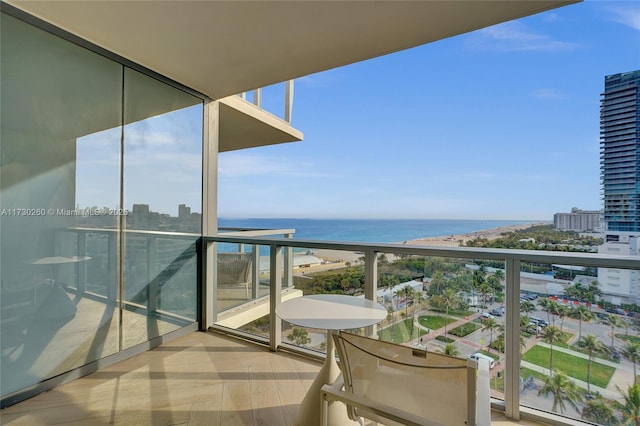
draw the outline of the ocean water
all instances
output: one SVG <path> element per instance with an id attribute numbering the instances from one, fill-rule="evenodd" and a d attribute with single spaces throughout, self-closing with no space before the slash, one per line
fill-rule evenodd
<path id="1" fill-rule="evenodd" d="M 511 225 L 534 223 L 533 221 L 465 220 L 429 219 L 299 219 L 277 218 L 255 218 L 241 219 L 219 218 L 219 227 L 252 228 L 266 228 L 271 229 L 292 228 L 296 230 L 294 238 L 301 239 L 336 241 L 396 243 L 418 238 L 464 234 L 487 229 Z"/>

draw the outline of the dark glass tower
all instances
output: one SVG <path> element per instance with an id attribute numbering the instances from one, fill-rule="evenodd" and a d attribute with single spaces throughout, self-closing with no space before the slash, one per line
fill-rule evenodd
<path id="1" fill-rule="evenodd" d="M 605 76 L 605 89 L 602 95 L 600 111 L 601 155 L 601 177 L 603 193 L 605 222 L 609 231 L 640 232 L 640 70 Z"/>

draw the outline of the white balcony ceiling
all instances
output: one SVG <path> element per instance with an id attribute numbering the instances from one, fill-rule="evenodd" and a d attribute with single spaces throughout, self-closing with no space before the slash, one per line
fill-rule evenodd
<path id="1" fill-rule="evenodd" d="M 572 3 L 578 0 L 502 1 L 194 1 L 30 1 L 8 0 L 6 2 L 115 53 L 196 90 L 214 99 L 405 49 Z"/>

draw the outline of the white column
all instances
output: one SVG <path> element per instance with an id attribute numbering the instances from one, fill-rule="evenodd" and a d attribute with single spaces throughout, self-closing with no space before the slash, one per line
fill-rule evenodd
<path id="1" fill-rule="evenodd" d="M 218 164 L 219 130 L 219 102 L 212 101 L 204 104 L 203 143 L 203 190 L 202 223 L 202 235 L 207 236 L 218 235 L 217 204 Z M 217 295 L 214 280 L 217 269 L 215 244 L 205 244 L 205 257 L 202 263 L 203 287 L 202 291 L 200 329 L 205 330 L 216 321 L 217 313 Z"/>
<path id="2" fill-rule="evenodd" d="M 370 249 L 365 252 L 365 277 L 364 290 L 365 298 L 377 302 L 376 298 L 378 277 L 377 258 L 378 252 Z M 377 325 L 374 325 L 366 327 L 366 336 L 375 336 L 377 333 Z"/>
<path id="3" fill-rule="evenodd" d="M 276 314 L 276 309 L 281 302 L 282 288 L 282 274 L 281 269 L 283 264 L 282 247 L 274 245 L 270 245 L 270 300 L 270 350 L 275 351 L 281 343 L 282 329 L 282 321 Z"/>
<path id="4" fill-rule="evenodd" d="M 294 85 L 294 80 L 290 80 L 285 83 L 285 121 L 291 124 L 292 114 L 293 103 Z"/>
<path id="5" fill-rule="evenodd" d="M 505 368 L 503 372 L 505 375 L 504 381 L 505 387 L 505 405 L 506 417 L 511 419 L 520 420 L 519 402 L 520 388 L 520 302 L 520 271 L 521 263 L 519 259 L 506 259 L 506 272 L 505 276 L 506 280 L 505 297 L 506 301 L 505 322 L 506 326 L 505 339 Z"/>

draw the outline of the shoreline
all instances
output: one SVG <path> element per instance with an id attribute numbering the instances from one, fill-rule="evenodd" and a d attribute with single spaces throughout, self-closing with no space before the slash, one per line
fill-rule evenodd
<path id="1" fill-rule="evenodd" d="M 529 223 L 517 224 L 485 229 L 463 234 L 459 234 L 419 238 L 393 244 L 400 244 L 420 246 L 445 247 L 459 247 L 461 241 L 466 243 L 468 241 L 478 237 L 485 238 L 489 240 L 497 239 L 502 233 L 515 231 L 528 228 L 532 226 L 547 225 L 552 222 L 531 222 Z M 337 267 L 341 267 L 337 263 L 358 262 L 362 254 L 351 252 L 338 250 L 324 249 L 315 249 L 314 256 L 333 263 Z"/>
<path id="2" fill-rule="evenodd" d="M 406 241 L 405 244 L 445 247 L 459 247 L 461 242 L 465 243 L 476 238 L 485 238 L 489 240 L 493 240 L 499 238 L 503 232 L 511 232 L 528 228 L 533 226 L 546 225 L 552 224 L 549 222 L 533 222 L 531 223 L 510 225 L 499 227 L 480 230 L 464 234 L 451 235 L 447 236 L 439 236 L 419 238 Z"/>

